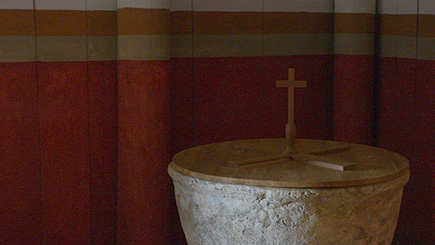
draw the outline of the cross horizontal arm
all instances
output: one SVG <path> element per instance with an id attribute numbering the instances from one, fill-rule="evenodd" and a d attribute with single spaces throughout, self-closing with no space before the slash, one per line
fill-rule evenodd
<path id="1" fill-rule="evenodd" d="M 283 80 L 280 80 L 276 81 L 276 87 L 289 87 L 300 88 L 307 87 L 307 82 L 305 81 L 293 81 Z"/>

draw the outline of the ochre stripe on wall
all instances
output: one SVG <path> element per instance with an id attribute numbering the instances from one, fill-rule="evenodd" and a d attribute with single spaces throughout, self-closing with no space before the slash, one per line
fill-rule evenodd
<path id="1" fill-rule="evenodd" d="M 193 12 L 193 32 L 196 34 L 259 34 L 263 32 L 263 20 L 262 13 L 258 12 Z"/>
<path id="2" fill-rule="evenodd" d="M 169 35 L 169 25 L 170 15 L 168 9 L 146 9 L 128 8 L 123 9 L 118 9 L 118 35 Z"/>
<path id="3" fill-rule="evenodd" d="M 379 30 L 381 35 L 385 35 L 406 36 L 416 36 L 417 32 L 417 15 L 394 15 L 384 14 L 378 16 L 380 25 Z"/>
<path id="4" fill-rule="evenodd" d="M 117 36 L 117 11 L 86 11 L 87 23 L 87 28 L 86 32 L 88 36 Z"/>
<path id="5" fill-rule="evenodd" d="M 175 35 L 191 34 L 193 29 L 192 19 L 193 13 L 189 11 L 171 11 L 170 14 L 170 34 Z"/>
<path id="6" fill-rule="evenodd" d="M 38 10 L 34 13 L 36 14 L 36 24 L 37 36 L 86 36 L 86 11 L 55 10 Z"/>
<path id="7" fill-rule="evenodd" d="M 275 33 L 273 34 L 282 33 L 333 33 L 333 14 L 329 13 L 290 13 L 278 12 L 274 13 L 268 12 L 264 12 L 264 33 Z"/>
<path id="8" fill-rule="evenodd" d="M 421 37 L 435 37 L 435 15 L 419 15 L 418 18 L 418 36 Z"/>
<path id="9" fill-rule="evenodd" d="M 197 12 L 181 11 L 179 12 L 171 12 L 171 34 L 189 34 L 193 32 L 195 34 L 221 35 L 226 34 L 254 34 L 271 33 L 275 34 L 280 33 L 329 33 L 333 32 L 333 15 L 330 13 L 305 13 L 263 12 Z"/>
<path id="10" fill-rule="evenodd" d="M 337 33 L 375 33 L 375 21 L 374 14 L 354 13 L 336 13 L 334 16 L 334 32 Z"/>
<path id="11" fill-rule="evenodd" d="M 0 10 L 0 36 L 30 36 L 35 35 L 34 16 L 34 10 Z"/>

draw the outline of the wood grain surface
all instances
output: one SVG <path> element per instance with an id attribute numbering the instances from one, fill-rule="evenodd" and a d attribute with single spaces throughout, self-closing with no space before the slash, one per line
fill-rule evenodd
<path id="1" fill-rule="evenodd" d="M 278 138 L 259 139 L 223 142 L 195 147 L 183 151 L 175 155 L 169 167 L 189 176 L 200 178 L 206 180 L 236 184 L 271 187 L 290 187 L 309 188 L 332 187 L 343 187 L 378 183 L 392 180 L 409 172 L 409 164 L 407 159 L 396 153 L 386 150 L 369 146 L 340 142 L 317 140 L 296 139 L 295 154 L 301 154 L 308 152 L 321 152 L 325 149 L 348 147 L 347 151 L 334 152 L 321 156 L 331 161 L 355 163 L 350 170 L 339 171 L 309 164 L 302 160 L 289 158 L 273 160 L 266 164 L 261 163 L 244 167 L 232 162 L 247 158 L 260 157 L 283 152 L 286 146 L 285 139 Z"/>

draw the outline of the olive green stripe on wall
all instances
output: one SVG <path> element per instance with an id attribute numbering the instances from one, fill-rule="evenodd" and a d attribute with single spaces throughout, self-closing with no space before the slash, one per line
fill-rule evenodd
<path id="1" fill-rule="evenodd" d="M 303 55 L 328 55 L 333 53 L 333 35 L 328 33 L 321 33 L 319 34 L 276 34 L 254 35 L 192 35 L 171 35 L 171 58 L 208 57 L 241 57 L 264 56 L 280 56 Z"/>
<path id="2" fill-rule="evenodd" d="M 116 60 L 117 58 L 117 37 L 115 36 L 88 36 L 87 39 L 87 60 L 90 61 L 105 61 Z"/>
<path id="3" fill-rule="evenodd" d="M 334 33 L 334 54 L 355 55 L 374 55 L 374 51 L 373 47 L 375 42 L 375 38 L 374 34 L 366 33 L 354 33 L 350 34 L 344 33 Z"/>
<path id="4" fill-rule="evenodd" d="M 417 36 L 401 36 L 381 35 L 380 38 L 380 56 L 385 57 L 409 58 L 413 59 L 417 58 L 417 52 L 416 48 L 417 42 Z"/>
<path id="5" fill-rule="evenodd" d="M 311 34 L 269 34 L 264 36 L 264 56 L 281 56 L 304 55 L 329 55 L 333 53 L 333 34 L 329 33 Z"/>
<path id="6" fill-rule="evenodd" d="M 169 35 L 122 35 L 118 37 L 118 59 L 121 60 L 169 60 L 169 45 L 170 39 Z"/>
<path id="7" fill-rule="evenodd" d="M 36 53 L 38 61 L 52 62 L 63 61 L 97 61 L 116 60 L 117 54 L 117 40 L 116 36 L 100 36 L 78 37 L 71 36 L 63 37 L 59 36 L 47 37 L 37 37 L 37 41 L 35 36 L 0 36 L 0 62 L 26 62 L 35 61 Z"/>
<path id="8" fill-rule="evenodd" d="M 37 36 L 37 60 L 40 61 L 50 62 L 71 61 L 86 61 L 87 59 L 86 40 L 86 36 Z"/>
<path id="9" fill-rule="evenodd" d="M 235 57 L 256 56 L 260 56 L 262 53 L 262 35 L 193 35 L 193 57 Z"/>
<path id="10" fill-rule="evenodd" d="M 425 38 L 419 37 L 418 39 L 418 43 L 417 58 L 423 60 L 435 60 L 435 38 Z"/>
<path id="11" fill-rule="evenodd" d="M 35 50 L 36 40 L 35 36 L 0 36 L 0 62 L 28 62 L 35 61 L 35 54 L 36 56 Z"/>

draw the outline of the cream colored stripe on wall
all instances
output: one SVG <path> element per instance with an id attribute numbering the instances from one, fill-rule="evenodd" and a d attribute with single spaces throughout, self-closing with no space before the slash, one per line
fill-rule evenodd
<path id="1" fill-rule="evenodd" d="M 435 15 L 435 1 L 433 0 L 418 0 L 419 12 L 419 14 Z"/>
<path id="2" fill-rule="evenodd" d="M 406 15 L 413 14 L 413 15 L 418 13 L 418 1 L 420 0 L 378 0 L 378 14 L 391 14 Z"/>
<path id="3" fill-rule="evenodd" d="M 171 11 L 192 11 L 192 4 L 193 4 L 192 0 L 170 0 L 169 5 L 170 12 Z"/>
<path id="4" fill-rule="evenodd" d="M 222 0 L 218 1 L 212 0 L 170 0 L 170 11 L 204 11 L 209 12 L 209 11 L 232 12 L 304 12 L 333 13 L 333 4 L 334 0 L 300 0 L 296 1 L 284 0 L 245 0 L 241 1 L 227 0 Z"/>
<path id="5" fill-rule="evenodd" d="M 301 0 L 297 1 L 283 0 L 264 0 L 264 11 L 267 12 L 305 12 L 328 13 L 333 13 L 334 0 Z"/>
<path id="6" fill-rule="evenodd" d="M 334 0 L 334 12 L 337 13 L 365 13 L 374 14 L 376 11 L 376 0 Z"/>
<path id="7" fill-rule="evenodd" d="M 33 10 L 33 0 L 0 0 L 0 9 L 24 9 Z"/>
<path id="8" fill-rule="evenodd" d="M 127 8 L 134 8 L 153 9 L 169 9 L 169 1 L 171 0 L 118 0 L 117 3 L 117 7 L 118 9 Z"/>
<path id="9" fill-rule="evenodd" d="M 84 0 L 35 0 L 35 9 L 40 10 L 86 10 L 86 1 Z"/>
<path id="10" fill-rule="evenodd" d="M 211 11 L 216 12 L 263 12 L 263 0 L 219 0 L 220 1 L 212 0 L 192 0 L 193 10 L 196 11 L 200 11 L 207 12 Z"/>
<path id="11" fill-rule="evenodd" d="M 117 9 L 117 4 L 118 0 L 86 0 L 86 9 L 89 11 L 95 10 L 102 11 L 116 11 Z"/>

